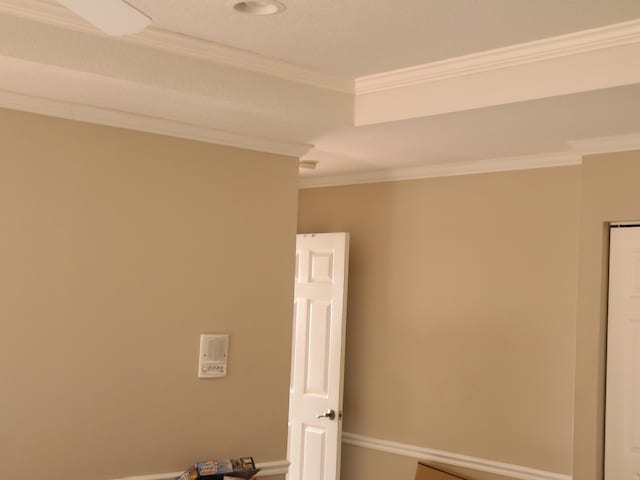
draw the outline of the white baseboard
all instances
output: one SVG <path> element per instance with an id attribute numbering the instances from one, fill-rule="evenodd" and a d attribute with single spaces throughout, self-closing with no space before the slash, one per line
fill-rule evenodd
<path id="1" fill-rule="evenodd" d="M 264 462 L 256 464 L 256 468 L 261 468 L 260 472 L 255 477 L 266 477 L 278 475 L 283 475 L 288 472 L 289 462 L 285 459 L 280 461 Z M 151 474 L 149 475 L 125 477 L 113 480 L 174 480 L 183 472 L 170 472 L 169 473 Z"/>
<path id="2" fill-rule="evenodd" d="M 256 464 L 256 468 L 261 468 L 261 470 L 257 476 L 259 477 L 263 477 L 279 475 L 283 475 L 287 474 L 289 468 L 290 462 L 287 460 L 280 460 L 282 461 L 264 462 Z"/>
<path id="3" fill-rule="evenodd" d="M 448 452 L 426 448 L 344 432 L 342 440 L 344 444 L 380 451 L 427 462 L 435 462 L 439 464 L 465 468 L 499 475 L 520 480 L 572 480 L 571 475 L 557 473 L 534 469 L 518 465 L 510 464 Z"/>

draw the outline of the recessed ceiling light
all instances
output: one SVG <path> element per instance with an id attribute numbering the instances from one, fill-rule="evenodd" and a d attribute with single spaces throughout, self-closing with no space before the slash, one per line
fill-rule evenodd
<path id="1" fill-rule="evenodd" d="M 236 1 L 233 6 L 236 11 L 246 14 L 264 16 L 277 14 L 283 12 L 287 7 L 281 2 L 277 0 L 246 0 L 244 1 Z"/>

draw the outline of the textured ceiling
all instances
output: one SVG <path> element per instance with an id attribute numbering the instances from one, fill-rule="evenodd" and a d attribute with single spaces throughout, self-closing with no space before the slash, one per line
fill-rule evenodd
<path id="1" fill-rule="evenodd" d="M 128 0 L 132 4 L 152 17 L 154 26 L 261 54 L 336 75 L 355 77 L 419 64 L 601 26 L 640 17 L 640 0 L 337 0 L 283 0 L 289 6 L 285 13 L 269 17 L 252 17 L 235 12 L 227 0 Z"/>

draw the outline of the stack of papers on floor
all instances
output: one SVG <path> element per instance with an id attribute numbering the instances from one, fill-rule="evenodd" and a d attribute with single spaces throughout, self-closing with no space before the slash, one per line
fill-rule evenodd
<path id="1" fill-rule="evenodd" d="M 260 470 L 255 468 L 255 463 L 252 457 L 242 457 L 240 458 L 201 462 L 194 464 L 179 476 L 176 480 L 197 480 L 201 479 L 212 480 L 223 480 L 224 477 L 230 477 L 248 480 L 254 477 Z"/>

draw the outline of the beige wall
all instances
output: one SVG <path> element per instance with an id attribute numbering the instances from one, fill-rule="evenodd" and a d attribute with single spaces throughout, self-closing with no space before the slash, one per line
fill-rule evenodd
<path id="1" fill-rule="evenodd" d="M 560 168 L 305 190 L 300 193 L 299 232 L 351 231 L 351 255 L 348 312 L 344 431 L 566 474 L 571 472 L 575 325 L 576 313 L 580 189 L 580 167 Z M 411 471 L 415 464 L 402 458 L 346 446 L 343 461 L 344 478 L 370 478 L 366 475 L 354 477 L 355 472 L 373 472 L 371 464 L 381 471 Z"/>
<path id="2" fill-rule="evenodd" d="M 417 464 L 416 459 L 354 446 L 345 445 L 342 451 L 343 459 L 342 480 L 363 479 L 391 479 L 414 480 Z M 428 462 L 430 465 L 468 480 L 513 480 L 512 478 L 449 465 L 440 464 L 436 462 Z"/>
<path id="3" fill-rule="evenodd" d="M 253 454 L 259 462 L 285 459 L 292 306 L 292 284 L 297 196 L 297 165 L 295 159 L 7 111 L 0 111 L 0 383 L 0 478 L 25 478 L 36 475 L 55 480 L 80 476 L 97 480 L 179 470 L 196 459 Z M 230 333 L 229 377 L 218 380 L 196 379 L 198 337 L 201 332 Z M 69 473 L 73 467 L 84 473 Z"/>
<path id="4" fill-rule="evenodd" d="M 581 233 L 576 362 L 575 436 L 573 469 L 575 480 L 597 480 L 602 478 L 603 463 L 604 391 L 606 348 L 607 268 L 608 256 L 608 222 L 640 220 L 640 151 L 624 153 L 590 156 L 583 159 L 582 174 L 583 193 L 581 213 Z"/>

